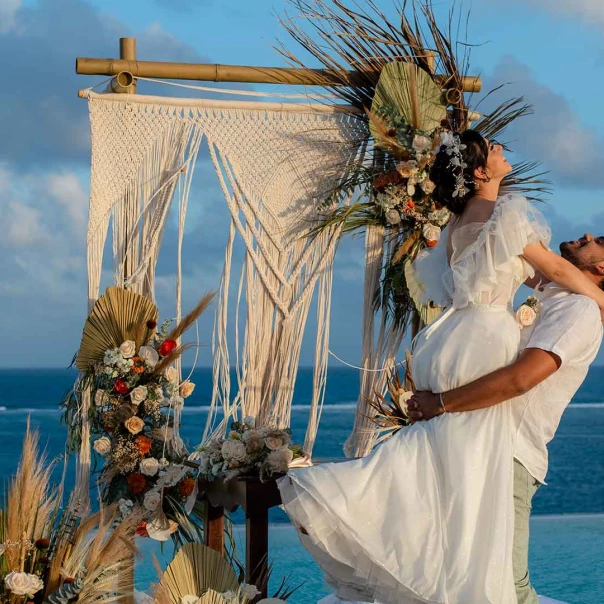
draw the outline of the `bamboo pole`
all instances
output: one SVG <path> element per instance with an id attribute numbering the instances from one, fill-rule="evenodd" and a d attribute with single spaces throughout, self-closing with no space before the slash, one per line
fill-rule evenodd
<path id="1" fill-rule="evenodd" d="M 124 37 L 119 39 L 120 59 L 132 62 L 136 62 L 136 39 Z M 129 70 L 121 70 L 121 71 L 129 74 L 131 79 L 123 89 L 116 90 L 113 86 L 113 82 L 118 80 L 121 74 L 109 74 L 119 76 L 112 81 L 112 89 L 116 92 L 122 92 L 130 94 L 136 93 L 136 82 L 132 76 L 132 72 Z"/>
<path id="2" fill-rule="evenodd" d="M 196 64 L 150 61 L 137 61 L 133 59 L 105 59 L 81 57 L 76 59 L 76 73 L 84 75 L 116 75 L 121 72 L 129 72 L 135 77 L 166 79 L 223 82 L 280 84 L 325 86 L 332 85 L 356 85 L 362 81 L 362 73 L 355 71 L 335 73 L 331 70 L 269 67 L 258 67 L 212 64 Z M 464 92 L 480 92 L 482 85 L 481 78 L 476 76 L 465 76 L 461 79 Z M 435 81 L 443 88 L 447 88 L 452 76 L 444 75 L 435 75 Z"/>

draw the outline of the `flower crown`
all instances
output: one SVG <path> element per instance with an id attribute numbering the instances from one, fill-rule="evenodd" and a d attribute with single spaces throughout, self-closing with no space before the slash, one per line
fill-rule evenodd
<path id="1" fill-rule="evenodd" d="M 441 135 L 441 147 L 445 147 L 445 151 L 449 157 L 449 168 L 455 172 L 456 184 L 452 196 L 454 197 L 463 197 L 470 191 L 466 186 L 466 182 L 464 174 L 464 170 L 467 166 L 462 157 L 462 151 L 466 149 L 466 145 L 461 143 L 461 139 L 459 135 L 451 132 L 443 132 Z"/>

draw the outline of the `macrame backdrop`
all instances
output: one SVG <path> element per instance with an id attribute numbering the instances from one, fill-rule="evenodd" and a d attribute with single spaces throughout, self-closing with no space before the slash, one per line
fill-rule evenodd
<path id="1" fill-rule="evenodd" d="M 88 234 L 89 308 L 99 296 L 103 255 L 110 222 L 113 235 L 114 284 L 134 289 L 154 300 L 154 274 L 165 222 L 176 190 L 178 191 L 179 233 L 177 268 L 177 315 L 180 315 L 181 248 L 187 204 L 194 168 L 202 141 L 206 142 L 231 216 L 213 335 L 214 389 L 204 439 L 216 432 L 224 432 L 228 418 L 255 415 L 260 423 L 288 426 L 301 346 L 311 301 L 316 291 L 318 324 L 312 398 L 304 449 L 312 451 L 324 395 L 328 354 L 332 267 L 338 232 L 332 228 L 309 240 L 308 233 L 317 220 L 317 205 L 338 181 L 351 161 L 358 160 L 368 133 L 364 124 L 347 113 L 327 105 L 214 101 L 88 93 L 92 138 L 91 196 Z M 83 445 L 78 459 L 77 498 L 83 502 L 87 498 L 90 466 L 89 428 L 86 419 L 91 399 L 86 392 L 82 398 Z M 237 236 L 246 244 L 242 266 L 233 267 L 233 247 Z M 229 326 L 229 304 L 234 304 L 236 320 Z M 236 366 L 236 389 L 231 383 L 229 366 Z M 216 422 L 216 411 L 222 407 L 225 420 Z M 228 350 L 227 341 L 235 341 L 235 350 Z M 181 442 L 176 432 L 174 447 Z"/>

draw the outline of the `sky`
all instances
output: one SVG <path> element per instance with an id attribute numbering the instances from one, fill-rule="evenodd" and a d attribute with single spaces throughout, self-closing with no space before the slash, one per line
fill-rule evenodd
<path id="1" fill-rule="evenodd" d="M 87 215 L 90 142 L 86 102 L 77 98 L 77 90 L 100 82 L 104 78 L 75 75 L 75 57 L 117 57 L 119 36 L 137 37 L 139 59 L 270 66 L 285 64 L 273 48 L 278 37 L 294 48 L 277 19 L 287 9 L 285 0 L 127 0 L 0 0 L 0 63 L 3 80 L 0 89 L 0 293 L 0 367 L 67 367 L 78 346 L 86 310 L 85 238 Z M 604 233 L 604 129 L 601 110 L 604 94 L 604 1 L 595 0 L 478 0 L 463 5 L 471 11 L 468 38 L 473 45 L 470 73 L 482 76 L 485 91 L 505 83 L 503 98 L 520 95 L 535 106 L 535 114 L 512 127 L 507 137 L 514 152 L 511 161 L 539 160 L 549 172 L 555 190 L 542 208 L 550 221 L 555 243 L 589 232 Z M 206 291 L 217 288 L 229 218 L 210 165 L 203 155 L 194 180 L 184 247 L 184 302 L 187 307 Z M 359 363 L 364 242 L 359 238 L 344 241 L 337 252 L 334 278 L 331 350 L 351 364 Z M 162 317 L 172 316 L 175 275 L 175 220 L 171 217 L 158 267 L 157 296 Z M 210 363 L 211 315 L 201 321 L 202 364 Z M 314 343 L 306 337 L 301 364 L 313 364 Z M 179 95 L 176 89 L 158 91 L 158 85 L 146 85 L 145 93 Z M 435 2 L 437 14 L 444 16 L 451 6 L 450 0 Z M 386 13 L 394 15 L 392 0 L 375 0 Z M 111 271 L 108 265 L 103 273 L 106 285 Z"/>

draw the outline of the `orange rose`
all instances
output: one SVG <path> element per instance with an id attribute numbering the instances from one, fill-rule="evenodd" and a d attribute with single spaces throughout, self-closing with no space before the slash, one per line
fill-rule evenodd
<path id="1" fill-rule="evenodd" d="M 135 438 L 135 444 L 138 450 L 141 455 L 145 455 L 151 450 L 152 441 L 148 436 L 140 435 Z"/>
<path id="2" fill-rule="evenodd" d="M 138 473 L 132 473 L 127 479 L 128 488 L 133 494 L 137 494 L 142 492 L 146 487 L 146 479 L 142 474 Z"/>
<path id="3" fill-rule="evenodd" d="M 187 477 L 182 480 L 179 485 L 179 491 L 182 496 L 187 497 L 192 494 L 195 487 L 195 481 L 192 477 Z"/>
<path id="4" fill-rule="evenodd" d="M 438 241 L 430 240 L 426 240 L 426 243 L 427 247 L 431 248 L 436 246 L 438 245 Z"/>

